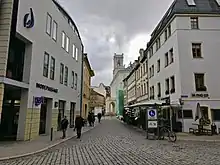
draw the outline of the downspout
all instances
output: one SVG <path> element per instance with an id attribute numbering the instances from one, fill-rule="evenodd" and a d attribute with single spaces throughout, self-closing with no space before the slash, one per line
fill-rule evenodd
<path id="1" fill-rule="evenodd" d="M 82 114 L 82 105 L 83 107 L 82 103 L 83 105 L 82 99 L 83 101 L 83 74 L 84 76 L 83 71 L 83 67 L 84 69 L 83 65 L 84 61 L 83 63 L 84 59 L 84 55 L 83 51 L 84 53 L 84 48 L 82 44 L 82 51 L 81 66 L 81 82 L 80 97 L 80 117 Z"/>

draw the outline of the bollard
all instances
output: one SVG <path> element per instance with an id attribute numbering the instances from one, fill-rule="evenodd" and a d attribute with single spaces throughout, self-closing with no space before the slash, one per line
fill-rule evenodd
<path id="1" fill-rule="evenodd" d="M 52 142 L 53 138 L 53 126 L 51 129 L 50 139 Z"/>

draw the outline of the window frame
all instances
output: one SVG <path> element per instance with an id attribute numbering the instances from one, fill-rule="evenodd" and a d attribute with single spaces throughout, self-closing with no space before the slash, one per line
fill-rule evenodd
<path id="1" fill-rule="evenodd" d="M 167 96 L 166 92 L 168 91 L 169 92 L 170 86 L 169 78 L 166 78 L 165 81 L 165 93 Z M 168 93 L 168 94 L 169 94 L 169 93 Z"/>
<path id="2" fill-rule="evenodd" d="M 52 56 L 51 55 L 50 68 L 50 78 L 51 80 L 55 80 L 55 64 L 56 66 L 55 62 L 56 62 L 54 57 Z"/>
<path id="3" fill-rule="evenodd" d="M 66 33 L 63 31 L 62 30 L 61 37 L 61 46 L 65 51 L 66 38 Z"/>
<path id="4" fill-rule="evenodd" d="M 191 47 L 192 55 L 193 59 L 199 59 L 203 58 L 202 55 L 202 43 L 192 43 Z M 197 54 L 201 53 L 200 54 L 200 55 Z"/>
<path id="5" fill-rule="evenodd" d="M 79 74 L 75 73 L 75 90 L 77 90 L 78 84 L 78 75 Z"/>
<path id="6" fill-rule="evenodd" d="M 205 73 L 194 73 L 194 78 L 195 82 L 193 83 L 195 83 L 195 87 L 196 91 L 204 91 L 200 89 L 205 86 Z M 197 82 L 199 81 L 199 79 L 197 80 L 197 76 L 202 76 L 199 78 L 202 78 L 202 84 L 200 81 L 199 85 Z"/>
<path id="7" fill-rule="evenodd" d="M 169 64 L 169 53 L 167 51 L 164 56 L 165 58 L 165 62 L 164 60 L 165 64 L 165 66 L 166 68 Z"/>
<path id="8" fill-rule="evenodd" d="M 62 63 L 60 63 L 60 84 L 63 84 L 64 82 L 64 64 Z"/>
<path id="9" fill-rule="evenodd" d="M 46 23 L 46 33 L 50 36 L 51 36 L 52 30 L 52 16 L 48 13 L 47 12 Z M 48 17 L 50 20 L 50 22 L 48 22 Z M 49 29 L 48 29 L 48 25 L 49 25 Z M 49 30 L 49 33 L 48 31 Z M 49 24 L 48 24 L 48 23 L 49 23 Z"/>
<path id="10" fill-rule="evenodd" d="M 64 85 L 67 86 L 68 86 L 68 67 L 66 65 L 64 68 Z"/>
<path id="11" fill-rule="evenodd" d="M 199 21 L 198 17 L 190 17 L 190 21 L 191 29 L 199 29 Z"/>
<path id="12" fill-rule="evenodd" d="M 53 31 L 52 31 L 52 38 L 54 41 L 57 41 L 58 23 L 55 20 L 53 20 Z M 55 29 L 56 29 L 56 30 Z M 55 31 L 54 31 L 55 30 Z"/>
<path id="13" fill-rule="evenodd" d="M 43 66 L 43 76 L 48 78 L 49 74 L 49 61 L 50 55 L 46 52 L 44 52 L 44 57 L 43 63 L 44 61 Z M 47 62 L 45 63 L 46 60 L 45 57 L 47 57 Z M 46 68 L 46 73 L 45 71 Z"/>
<path id="14" fill-rule="evenodd" d="M 74 88 L 75 82 L 75 73 L 76 72 L 72 71 L 72 79 L 71 88 Z"/>
<path id="15" fill-rule="evenodd" d="M 70 40 L 70 39 L 66 34 L 66 37 L 65 48 L 66 52 L 70 53 L 69 52 Z"/>
<path id="16" fill-rule="evenodd" d="M 157 62 L 157 73 L 161 72 L 160 71 L 161 64 L 160 63 L 160 59 L 158 59 Z"/>
<path id="17" fill-rule="evenodd" d="M 170 61 L 169 64 L 175 63 L 174 62 L 174 51 L 172 47 L 169 51 L 169 53 L 170 59 L 169 57 Z"/>

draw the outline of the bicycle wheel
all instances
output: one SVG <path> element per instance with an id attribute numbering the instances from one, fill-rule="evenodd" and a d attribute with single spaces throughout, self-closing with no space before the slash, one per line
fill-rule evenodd
<path id="1" fill-rule="evenodd" d="M 171 131 L 170 130 L 168 135 L 169 141 L 174 142 L 177 140 L 177 136 L 176 136 L 175 132 Z"/>
<path id="2" fill-rule="evenodd" d="M 168 130 L 165 128 L 161 128 L 159 132 L 159 135 L 158 139 L 160 140 L 164 140 L 166 136 L 167 138 L 168 136 Z"/>

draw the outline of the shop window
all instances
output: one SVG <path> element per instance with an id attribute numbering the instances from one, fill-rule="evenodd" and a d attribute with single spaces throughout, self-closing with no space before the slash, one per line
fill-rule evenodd
<path id="1" fill-rule="evenodd" d="M 212 117 L 213 121 L 220 121 L 220 109 L 211 109 Z"/>
<path id="2" fill-rule="evenodd" d="M 193 119 L 193 115 L 192 110 L 188 109 L 184 109 L 183 112 L 184 119 Z M 182 118 L 182 110 L 178 110 L 178 117 L 179 119 Z"/>

